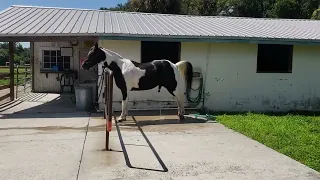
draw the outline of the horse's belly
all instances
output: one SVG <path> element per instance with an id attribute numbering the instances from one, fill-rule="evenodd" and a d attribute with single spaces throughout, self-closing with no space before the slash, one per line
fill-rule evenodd
<path id="1" fill-rule="evenodd" d="M 140 78 L 140 79 L 138 83 L 138 87 L 136 87 L 132 88 L 133 91 L 148 90 L 152 89 L 156 87 L 161 84 L 160 83 L 159 78 L 158 78 L 155 76 L 146 76 L 148 77 L 144 77 Z"/>

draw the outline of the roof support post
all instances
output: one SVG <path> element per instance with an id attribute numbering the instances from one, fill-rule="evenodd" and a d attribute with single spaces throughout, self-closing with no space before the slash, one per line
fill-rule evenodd
<path id="1" fill-rule="evenodd" d="M 30 42 L 30 65 L 32 74 L 32 78 L 31 82 L 32 80 L 31 92 L 34 92 L 35 85 L 34 82 L 35 84 L 34 77 L 34 42 Z"/>
<path id="2" fill-rule="evenodd" d="M 10 72 L 10 100 L 13 101 L 14 99 L 14 44 L 16 43 L 12 42 L 9 42 L 9 56 Z"/>

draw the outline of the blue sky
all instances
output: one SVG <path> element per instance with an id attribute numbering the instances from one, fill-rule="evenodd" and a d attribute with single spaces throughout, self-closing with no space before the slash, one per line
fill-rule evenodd
<path id="1" fill-rule="evenodd" d="M 60 7 L 71 8 L 75 8 L 94 9 L 98 9 L 101 7 L 111 7 L 116 5 L 119 3 L 123 3 L 127 1 L 128 0 L 0 0 L 0 11 L 1 11 L 7 8 L 12 5 L 18 5 L 39 6 Z M 30 43 L 22 43 L 23 46 L 28 47 Z"/>
<path id="2" fill-rule="evenodd" d="M 128 0 L 0 0 L 0 8 L 1 12 L 2 10 L 7 8 L 12 5 L 22 5 L 43 6 L 58 7 L 77 8 L 94 9 L 98 9 L 101 7 L 109 7 L 114 6 L 119 3 L 123 3 L 127 1 Z"/>

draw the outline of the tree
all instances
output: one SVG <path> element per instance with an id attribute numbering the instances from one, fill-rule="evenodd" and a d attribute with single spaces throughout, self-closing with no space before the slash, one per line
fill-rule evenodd
<path id="1" fill-rule="evenodd" d="M 169 14 L 180 14 L 181 10 L 181 1 L 179 0 L 132 0 L 131 3 L 133 10 L 140 12 L 156 13 Z"/>
<path id="2" fill-rule="evenodd" d="M 320 1 L 318 0 L 297 0 L 297 2 L 300 6 L 299 12 L 300 14 L 300 18 L 307 19 L 309 19 L 312 15 L 313 12 L 318 9 L 320 5 Z"/>
<path id="3" fill-rule="evenodd" d="M 143 12 L 154 13 L 173 14 L 180 14 L 181 10 L 181 0 L 132 0 L 125 3 L 123 4 L 121 3 L 114 7 L 109 8 L 101 7 L 100 10 L 123 11 L 128 11 Z"/>
<path id="4" fill-rule="evenodd" d="M 118 3 L 116 6 L 116 7 L 107 8 L 103 7 L 100 8 L 100 10 L 104 10 L 117 11 L 130 11 L 130 2 L 126 2 L 128 3 Z"/>
<path id="5" fill-rule="evenodd" d="M 288 18 L 297 19 L 301 17 L 301 14 L 300 7 L 296 0 L 277 0 L 275 4 L 274 5 L 273 11 L 276 18 Z"/>
<path id="6" fill-rule="evenodd" d="M 205 16 L 209 16 L 216 15 L 217 13 L 217 1 L 215 0 L 201 0 L 201 4 L 200 2 L 198 9 L 199 9 L 199 14 Z"/>
<path id="7" fill-rule="evenodd" d="M 28 62 L 30 58 L 30 49 L 28 48 L 23 48 L 23 47 L 20 43 L 16 43 L 15 45 L 14 54 L 14 62 L 18 64 L 22 63 L 23 62 Z M 0 43 L 0 65 L 5 65 L 5 63 L 9 61 L 9 43 Z"/>
<path id="8" fill-rule="evenodd" d="M 9 58 L 9 53 L 8 49 L 6 49 L 0 48 L 0 64 L 1 66 L 5 65 L 5 64 Z"/>
<path id="9" fill-rule="evenodd" d="M 316 10 L 315 10 L 312 15 L 311 19 L 320 20 L 320 8 Z"/>
<path id="10" fill-rule="evenodd" d="M 217 0 L 217 12 L 221 15 L 227 16 L 246 17 L 250 17 L 261 18 L 270 17 L 272 13 L 271 12 L 270 10 L 272 9 L 273 5 L 275 2 L 275 0 Z"/>
<path id="11" fill-rule="evenodd" d="M 115 7 L 111 8 L 101 8 L 99 9 L 114 10 L 144 12 L 154 13 L 173 14 L 203 15 L 206 16 L 215 15 L 242 17 L 269 18 L 295 18 L 302 19 L 300 18 L 308 19 L 312 16 L 313 18 L 313 12 L 318 8 L 319 4 L 319 0 L 132 0 L 123 4 L 119 4 Z M 317 17 L 318 10 L 316 11 L 314 16 Z"/>

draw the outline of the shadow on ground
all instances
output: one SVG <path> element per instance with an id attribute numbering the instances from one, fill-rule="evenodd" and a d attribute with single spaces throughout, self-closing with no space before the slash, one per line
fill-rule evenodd
<path id="1" fill-rule="evenodd" d="M 55 118 L 78 117 L 82 117 L 89 112 L 76 109 L 75 98 L 73 94 L 59 94 L 37 93 L 30 93 L 13 101 L 7 102 L 0 105 L 0 112 L 1 116 L 0 119 L 17 118 L 15 119 L 24 118 L 40 118 Z"/>

